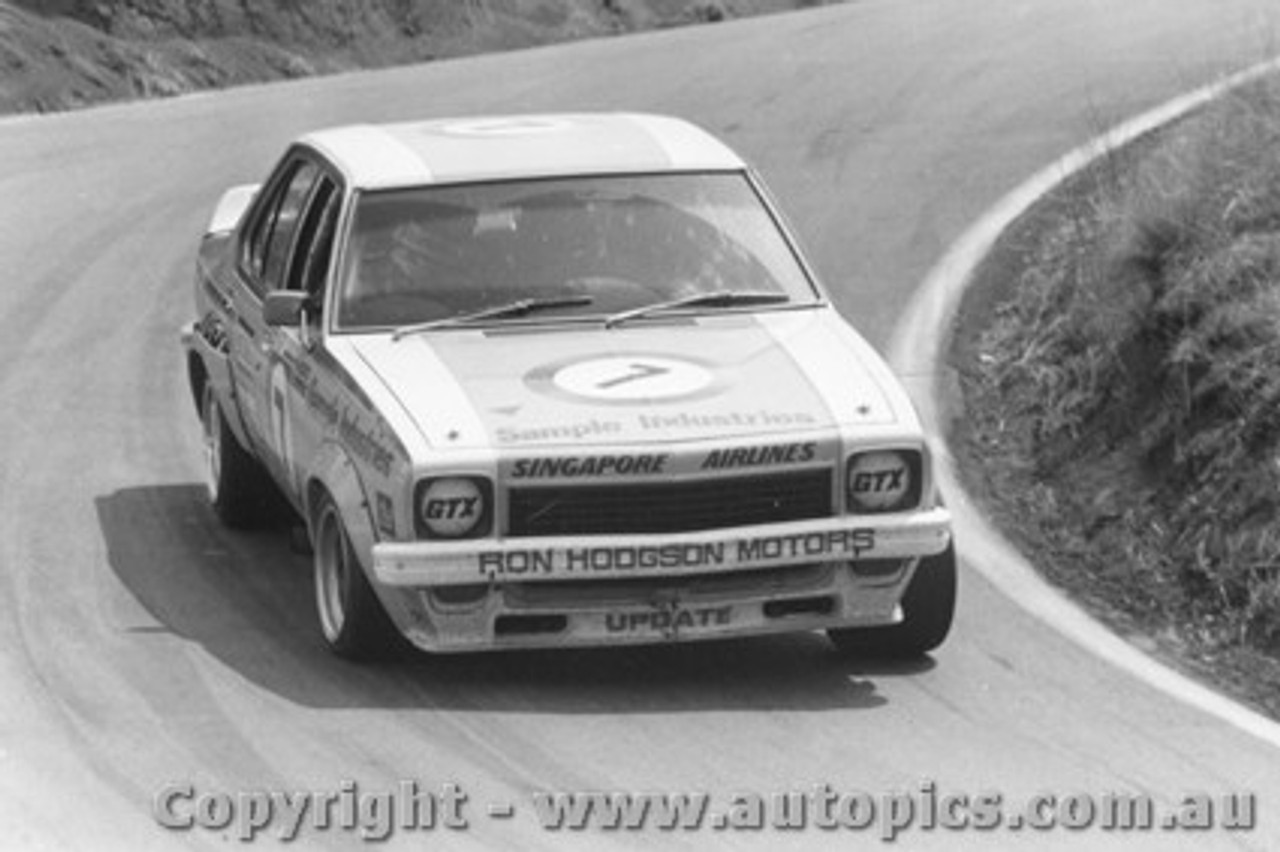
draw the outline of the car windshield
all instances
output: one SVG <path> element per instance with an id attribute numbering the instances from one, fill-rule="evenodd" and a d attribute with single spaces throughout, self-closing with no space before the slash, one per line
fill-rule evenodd
<path id="1" fill-rule="evenodd" d="M 341 279 L 335 326 L 344 331 L 435 324 L 527 299 L 553 305 L 524 321 L 600 318 L 709 293 L 736 291 L 779 295 L 778 304 L 813 304 L 818 297 L 785 237 L 744 173 L 719 172 L 631 176 L 606 176 L 442 186 L 366 193 L 359 195 Z M 725 309 L 735 303 L 715 299 L 683 310 Z M 504 313 L 500 319 L 484 318 L 480 322 L 515 321 Z M 437 328 L 454 328 L 467 323 L 443 322 Z"/>

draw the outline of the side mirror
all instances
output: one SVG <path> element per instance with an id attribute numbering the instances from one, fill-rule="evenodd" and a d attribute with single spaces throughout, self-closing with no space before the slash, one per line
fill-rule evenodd
<path id="1" fill-rule="evenodd" d="M 310 304 L 309 294 L 303 292 L 278 290 L 266 294 L 263 304 L 263 320 L 266 325 L 274 327 L 299 327 L 302 323 L 303 314 Z"/>

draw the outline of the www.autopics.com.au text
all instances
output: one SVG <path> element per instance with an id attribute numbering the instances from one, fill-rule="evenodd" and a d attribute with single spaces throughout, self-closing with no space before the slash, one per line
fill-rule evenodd
<path id="1" fill-rule="evenodd" d="M 966 792 L 940 790 L 937 783 L 926 779 L 913 788 L 883 792 L 843 791 L 823 782 L 806 789 L 766 793 L 740 791 L 718 796 L 707 792 L 537 791 L 525 803 L 539 828 L 548 831 L 785 831 L 858 832 L 890 843 L 906 832 L 1033 831 L 1171 832 L 1185 830 L 1254 831 L 1258 822 L 1257 795 L 1251 792 L 1192 792 L 1163 797 L 1148 792 L 1036 793 L 1016 802 L 998 791 Z M 348 779 L 328 791 L 245 790 L 236 792 L 201 790 L 191 783 L 172 783 L 156 793 L 152 803 L 152 816 L 165 830 L 226 832 L 245 842 L 267 833 L 284 842 L 306 833 L 344 833 L 368 841 L 383 841 L 398 833 L 468 830 L 481 818 L 494 821 L 514 821 L 525 808 L 512 801 L 475 802 L 462 785 L 447 783 L 432 787 L 415 780 L 403 780 L 391 788 L 372 790 Z"/>

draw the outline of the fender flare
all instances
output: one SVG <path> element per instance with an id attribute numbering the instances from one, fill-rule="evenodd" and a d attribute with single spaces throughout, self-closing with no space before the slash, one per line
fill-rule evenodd
<path id="1" fill-rule="evenodd" d="M 330 440 L 321 447 L 316 462 L 307 477 L 303 498 L 309 535 L 313 528 L 320 495 L 327 492 L 336 505 L 349 539 L 362 571 L 392 622 L 402 633 L 413 620 L 412 591 L 387 586 L 379 582 L 372 569 L 373 546 L 378 540 L 370 500 L 356 464 L 345 449 L 338 442 Z"/>
<path id="2" fill-rule="evenodd" d="M 181 341 L 185 352 L 186 372 L 197 416 L 202 417 L 203 392 L 205 385 L 212 384 L 225 419 L 233 435 L 244 449 L 252 447 L 242 421 L 226 355 L 212 346 L 194 322 L 182 328 Z"/>
<path id="3" fill-rule="evenodd" d="M 320 494 L 326 491 L 336 504 L 352 545 L 364 564 L 378 538 L 373 524 L 368 497 L 357 467 L 347 451 L 338 442 L 330 440 L 323 444 L 308 476 L 304 496 L 304 505 L 308 527 L 313 524 Z"/>

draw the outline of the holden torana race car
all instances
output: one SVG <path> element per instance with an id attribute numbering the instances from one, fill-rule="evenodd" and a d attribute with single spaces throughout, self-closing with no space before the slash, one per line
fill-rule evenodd
<path id="1" fill-rule="evenodd" d="M 632 114 L 581 114 L 447 120 L 331 129 L 307 135 L 290 146 L 263 185 L 227 190 L 200 245 L 195 290 L 198 318 L 183 334 L 190 383 L 203 427 L 209 497 L 218 516 L 232 528 L 260 524 L 287 505 L 308 530 L 320 631 L 334 653 L 367 658 L 404 638 L 429 651 L 648 643 L 824 629 L 842 651 L 918 655 L 941 644 L 951 625 L 957 581 L 949 515 L 937 496 L 924 435 L 904 391 L 875 352 L 834 310 L 753 171 L 718 140 L 680 119 Z"/>

